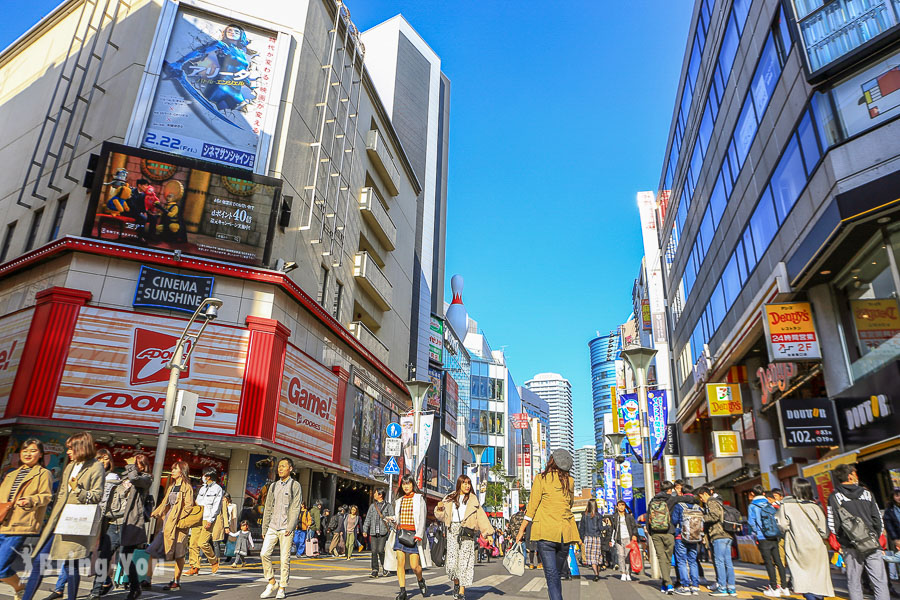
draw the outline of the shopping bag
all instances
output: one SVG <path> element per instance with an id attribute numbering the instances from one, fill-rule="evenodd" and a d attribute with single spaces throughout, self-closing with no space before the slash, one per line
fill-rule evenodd
<path id="1" fill-rule="evenodd" d="M 567 557 L 569 572 L 572 577 L 580 577 L 580 569 L 576 558 L 574 544 L 569 544 L 568 559 Z"/>
<path id="2" fill-rule="evenodd" d="M 524 575 L 525 568 L 524 563 L 524 556 L 518 546 L 509 549 L 503 561 L 503 565 L 511 575 L 520 576 Z"/>
<path id="3" fill-rule="evenodd" d="M 66 504 L 64 507 L 54 530 L 54 534 L 61 535 L 93 537 L 97 535 L 100 523 L 100 508 L 99 504 Z"/>
<path id="4" fill-rule="evenodd" d="M 629 559 L 632 572 L 639 575 L 643 570 L 643 565 L 642 556 L 640 548 L 636 542 L 630 542 L 626 547 L 629 551 Z"/>
<path id="5" fill-rule="evenodd" d="M 305 544 L 305 553 L 307 557 L 312 557 L 318 554 L 318 539 L 314 538 L 308 538 Z"/>
<path id="6" fill-rule="evenodd" d="M 225 557 L 232 558 L 234 557 L 236 548 L 236 541 L 230 540 L 226 543 L 225 550 Z"/>
<path id="7" fill-rule="evenodd" d="M 138 549 L 131 554 L 131 558 L 135 563 L 136 568 L 140 581 L 149 583 L 151 581 L 150 560 L 150 556 L 146 550 Z M 123 569 L 123 565 L 120 560 L 116 566 L 113 577 L 113 584 L 120 587 L 128 585 L 129 581 L 128 568 Z"/>

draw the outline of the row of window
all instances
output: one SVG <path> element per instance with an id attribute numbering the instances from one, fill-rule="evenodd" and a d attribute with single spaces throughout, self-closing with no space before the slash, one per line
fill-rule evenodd
<path id="1" fill-rule="evenodd" d="M 34 211 L 25 244 L 24 248 L 24 252 L 28 252 L 34 248 L 37 242 L 38 236 L 44 212 L 43 207 Z M 58 199 L 54 216 L 53 226 L 46 241 L 52 241 L 58 237 L 60 232 L 62 221 L 65 211 L 67 205 L 68 195 L 64 195 Z M 11 244 L 17 225 L 17 220 L 7 225 L 2 245 L 0 248 L 0 263 L 5 262 L 8 255 Z"/>
<path id="2" fill-rule="evenodd" d="M 680 352 L 679 370 L 683 382 L 687 372 L 682 363 L 689 354 L 692 364 L 697 362 L 703 347 L 716 332 L 753 271 L 763 256 L 776 233 L 784 222 L 809 180 L 822 157 L 824 146 L 815 126 L 812 108 L 807 108 L 785 146 L 783 153 L 760 197 L 752 215 L 741 235 L 720 279 L 694 329 L 687 346 L 690 350 Z"/>
<path id="3" fill-rule="evenodd" d="M 735 183 L 744 164 L 791 48 L 791 39 L 785 30 L 782 38 L 780 24 L 784 22 L 784 14 L 781 10 L 777 22 L 767 38 L 733 131 L 727 153 L 723 159 L 705 211 L 683 273 L 683 286 L 685 297 L 689 297 L 694 282 L 711 244 Z M 691 195 L 683 194 L 675 227 L 681 227 Z M 685 181 L 685 193 L 694 191 Z"/>

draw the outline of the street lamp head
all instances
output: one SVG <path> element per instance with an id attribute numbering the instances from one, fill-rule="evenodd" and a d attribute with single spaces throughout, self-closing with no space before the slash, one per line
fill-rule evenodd
<path id="1" fill-rule="evenodd" d="M 423 400 L 433 385 L 429 382 L 416 380 L 411 380 L 406 382 L 405 382 L 411 396 L 414 410 L 418 412 L 421 411 Z"/>
<path id="2" fill-rule="evenodd" d="M 622 442 L 625 437 L 625 433 L 610 433 L 605 435 L 612 446 L 615 453 L 618 454 L 620 450 Z"/>
<path id="3" fill-rule="evenodd" d="M 208 322 L 209 321 L 216 319 L 218 315 L 218 309 L 223 305 L 223 301 L 219 299 L 215 298 L 207 298 L 204 302 L 207 306 L 204 312 L 204 316 Z"/>
<path id="4" fill-rule="evenodd" d="M 647 368 L 657 353 L 657 349 L 642 347 L 632 347 L 621 351 L 621 355 L 626 361 L 635 373 L 638 380 L 638 385 L 642 385 L 645 380 Z"/>

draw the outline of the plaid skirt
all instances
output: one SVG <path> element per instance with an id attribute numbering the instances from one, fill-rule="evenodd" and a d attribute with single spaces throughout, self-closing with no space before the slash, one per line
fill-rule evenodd
<path id="1" fill-rule="evenodd" d="M 583 555 L 582 559 L 585 564 L 592 565 L 597 565 L 602 564 L 603 547 L 601 537 L 590 536 L 583 539 Z"/>

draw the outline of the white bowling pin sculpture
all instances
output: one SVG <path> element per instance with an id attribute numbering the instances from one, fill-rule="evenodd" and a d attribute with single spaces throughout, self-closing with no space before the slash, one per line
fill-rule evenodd
<path id="1" fill-rule="evenodd" d="M 453 296 L 452 302 L 446 312 L 446 318 L 459 338 L 464 342 L 467 332 L 467 323 L 468 319 L 467 312 L 462 300 L 462 294 L 464 285 L 464 281 L 462 275 L 456 274 L 451 279 L 451 289 Z"/>

